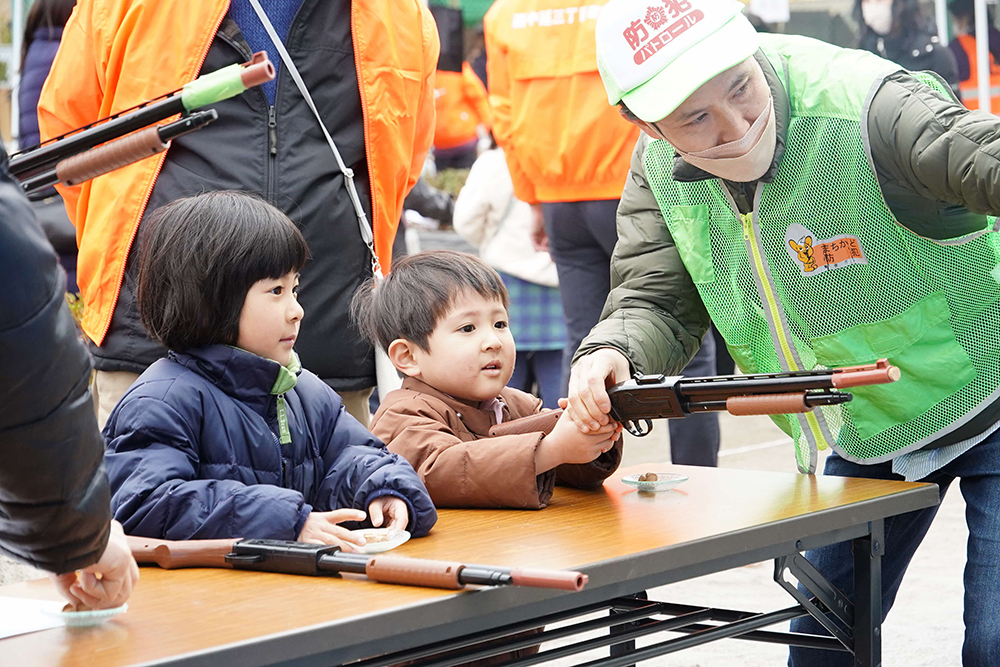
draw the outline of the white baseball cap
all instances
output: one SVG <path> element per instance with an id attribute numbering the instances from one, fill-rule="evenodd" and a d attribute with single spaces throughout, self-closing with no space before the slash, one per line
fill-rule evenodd
<path id="1" fill-rule="evenodd" d="M 744 5 L 737 0 L 611 0 L 603 8 L 596 26 L 597 65 L 612 106 L 622 101 L 634 115 L 647 122 L 656 122 L 666 117 L 708 80 L 752 56 L 759 47 L 759 35 L 742 13 Z"/>

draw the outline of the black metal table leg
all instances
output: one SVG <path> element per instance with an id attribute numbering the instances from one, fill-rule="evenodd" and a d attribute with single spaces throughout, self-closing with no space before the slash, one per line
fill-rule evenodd
<path id="1" fill-rule="evenodd" d="M 855 539 L 852 544 L 854 557 L 854 650 L 856 667 L 881 667 L 881 633 L 882 611 L 881 584 L 881 558 L 885 548 L 883 520 L 870 522 L 871 531 L 869 535 Z"/>
<path id="2" fill-rule="evenodd" d="M 635 640 L 631 639 L 617 644 L 613 644 L 609 647 L 610 651 L 610 657 L 614 658 L 635 652 Z M 638 625 L 635 621 L 622 624 L 614 625 L 610 628 L 610 636 L 615 636 L 626 632 Z M 621 613 L 632 611 L 628 608 L 620 608 L 614 607 L 609 611 L 612 617 Z M 644 591 L 627 597 L 643 600 L 648 600 L 648 594 Z M 634 667 L 633 664 L 627 667 Z"/>

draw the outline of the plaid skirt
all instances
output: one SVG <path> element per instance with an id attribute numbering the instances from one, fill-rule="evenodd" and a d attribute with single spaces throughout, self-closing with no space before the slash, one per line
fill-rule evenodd
<path id="1" fill-rule="evenodd" d="M 549 287 L 526 281 L 508 274 L 499 272 L 510 296 L 509 324 L 518 352 L 562 349 L 566 344 L 567 337 L 561 300 L 558 288 Z"/>

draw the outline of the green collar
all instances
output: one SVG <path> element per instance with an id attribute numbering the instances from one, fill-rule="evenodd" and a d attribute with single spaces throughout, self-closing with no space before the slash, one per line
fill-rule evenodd
<path id="1" fill-rule="evenodd" d="M 273 395 L 281 395 L 289 391 L 296 386 L 297 376 L 302 369 L 301 364 L 297 355 L 293 350 L 288 364 L 280 368 L 278 375 L 270 392 Z"/>

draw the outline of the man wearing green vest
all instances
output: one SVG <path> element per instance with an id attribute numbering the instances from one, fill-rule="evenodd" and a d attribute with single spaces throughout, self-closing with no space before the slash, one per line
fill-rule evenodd
<path id="1" fill-rule="evenodd" d="M 832 446 L 825 474 L 935 482 L 943 492 L 958 477 L 968 506 L 969 541 L 966 574 L 965 665 L 1000 665 L 1000 477 L 1000 290 L 1000 182 L 1000 118 L 964 109 L 935 75 L 910 73 L 869 53 L 842 49 L 802 37 L 756 34 L 734 0 L 611 0 L 600 17 L 596 31 L 598 64 L 611 103 L 642 130 L 618 212 L 619 239 L 612 260 L 612 289 L 601 320 L 578 350 L 570 382 L 570 412 L 583 432 L 609 421 L 606 383 L 624 380 L 635 372 L 676 374 L 691 358 L 711 321 L 719 329 L 742 372 L 764 373 L 865 364 L 886 356 L 903 375 L 895 384 L 853 389 L 853 402 L 774 420 L 794 440 L 799 470 L 813 473 L 818 451 Z M 936 512 L 932 509 L 886 520 L 882 583 L 884 610 L 890 608 L 904 571 Z M 853 560 L 847 543 L 808 554 L 841 590 L 853 590 Z M 850 653 L 793 649 L 792 665 L 851 665 Z M 810 618 L 793 622 L 795 631 L 824 632 Z"/>

